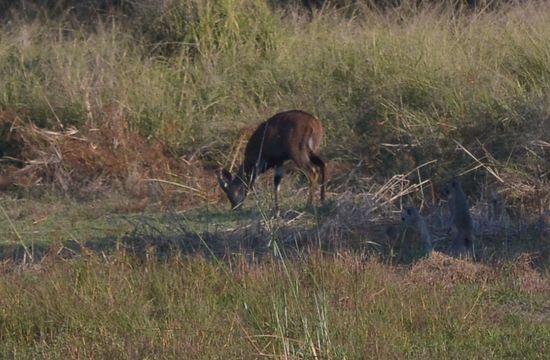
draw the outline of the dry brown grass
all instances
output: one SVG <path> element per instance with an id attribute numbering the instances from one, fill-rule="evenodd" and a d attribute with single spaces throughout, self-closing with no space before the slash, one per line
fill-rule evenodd
<path id="1" fill-rule="evenodd" d="M 494 271 L 491 267 L 465 259 L 457 259 L 436 251 L 434 251 L 427 257 L 420 260 L 411 267 L 408 279 L 414 283 L 436 285 L 446 288 L 450 288 L 458 284 L 471 283 L 483 283 L 490 279 L 493 275 Z"/>
<path id="2" fill-rule="evenodd" d="M 8 112 L 0 112 L 0 124 L 5 130 L 2 142 L 9 153 L 5 154 L 12 164 L 3 166 L 0 175 L 0 187 L 7 188 L 11 186 L 27 189 L 33 187 L 45 186 L 59 189 L 67 193 L 86 198 L 98 196 L 103 190 L 118 189 L 126 192 L 135 199 L 128 208 L 141 207 L 145 198 L 152 196 L 168 202 L 175 192 L 180 192 L 179 203 L 171 206 L 186 206 L 212 200 L 216 195 L 208 191 L 213 188 L 214 179 L 197 159 L 174 158 L 163 144 L 154 140 L 147 140 L 135 132 L 130 131 L 121 109 L 111 106 L 104 111 L 105 119 L 100 127 L 78 130 L 74 128 L 62 129 L 55 131 L 39 128 L 31 122 L 24 122 L 16 114 Z M 184 185 L 188 191 L 181 191 L 179 187 L 171 185 L 165 181 Z"/>
<path id="3" fill-rule="evenodd" d="M 550 280 L 548 277 L 544 277 L 534 266 L 534 258 L 533 254 L 522 253 L 512 263 L 511 271 L 512 275 L 515 280 L 515 286 L 522 291 L 529 294 L 546 293 L 550 293 Z"/>

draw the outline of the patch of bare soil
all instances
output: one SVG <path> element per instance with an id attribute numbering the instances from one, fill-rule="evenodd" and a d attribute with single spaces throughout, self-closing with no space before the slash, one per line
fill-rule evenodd
<path id="1" fill-rule="evenodd" d="M 139 211 L 146 206 L 151 197 L 167 202 L 177 199 L 179 206 L 190 206 L 218 196 L 207 191 L 216 187 L 214 178 L 197 159 L 178 159 L 170 155 L 166 147 L 158 141 L 150 141 L 129 129 L 121 111 L 114 107 L 105 111 L 105 118 L 98 127 L 88 127 L 84 129 L 68 128 L 56 131 L 39 128 L 31 122 L 22 120 L 18 115 L 12 112 L 0 112 L 0 143 L 2 151 L 0 166 L 0 189 L 12 187 L 27 188 L 39 186 L 53 187 L 82 198 L 95 197 L 108 189 L 122 190 L 130 194 L 135 201 L 124 205 L 129 208 L 120 211 Z"/>

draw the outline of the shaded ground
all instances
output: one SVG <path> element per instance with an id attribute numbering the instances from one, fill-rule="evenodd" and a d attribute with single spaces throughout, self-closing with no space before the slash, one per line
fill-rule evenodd
<path id="1" fill-rule="evenodd" d="M 253 258 L 282 254 L 290 257 L 315 249 L 328 253 L 349 252 L 378 256 L 388 262 L 398 264 L 412 264 L 426 255 L 418 235 L 414 230 L 401 228 L 398 216 L 399 210 L 383 203 L 377 203 L 370 194 L 361 196 L 347 194 L 320 207 L 304 208 L 299 199 L 294 203 L 285 203 L 296 210 L 285 210 L 280 218 L 273 217 L 269 209 L 270 199 L 259 199 L 258 205 L 250 204 L 242 211 L 234 212 L 218 206 L 210 206 L 182 211 L 163 212 L 151 207 L 146 212 L 133 214 L 115 211 L 124 198 L 114 198 L 110 202 L 80 203 L 69 200 L 64 205 L 12 199 L 1 203 L 4 212 L 0 223 L 4 240 L 0 245 L 0 258 L 22 261 L 39 260 L 46 255 L 75 256 L 86 250 L 102 253 L 123 250 L 141 257 L 157 256 L 166 257 L 178 254 L 200 255 L 217 259 L 227 259 L 238 253 Z M 473 215 L 476 226 L 476 262 L 491 264 L 514 259 L 527 252 L 535 265 L 544 269 L 550 264 L 550 247 L 547 227 L 536 219 L 532 223 L 507 219 L 493 221 Z M 453 234 L 441 218 L 440 209 L 426 215 L 434 240 L 434 250 L 447 253 Z"/>

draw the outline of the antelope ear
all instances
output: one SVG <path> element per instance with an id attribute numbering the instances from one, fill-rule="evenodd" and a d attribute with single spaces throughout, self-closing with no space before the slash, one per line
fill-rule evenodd
<path id="1" fill-rule="evenodd" d="M 222 169 L 221 174 L 221 175 L 225 182 L 230 183 L 232 181 L 232 177 L 230 173 L 225 169 Z"/>
<path id="2" fill-rule="evenodd" d="M 224 190 L 228 188 L 229 184 L 231 181 L 231 176 L 229 172 L 225 169 L 222 169 L 222 170 L 216 173 L 216 176 L 220 185 Z"/>

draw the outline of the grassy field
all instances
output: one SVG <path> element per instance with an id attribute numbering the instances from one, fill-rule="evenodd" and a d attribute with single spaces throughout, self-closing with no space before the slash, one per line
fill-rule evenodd
<path id="1" fill-rule="evenodd" d="M 250 205 L 237 214 L 221 206 L 164 212 L 151 209 L 138 213 L 120 212 L 118 205 L 123 199 L 80 202 L 54 197 L 35 199 L 2 198 L 4 217 L 0 222 L 2 230 L 0 292 L 0 355 L 7 358 L 115 358 L 119 359 L 150 358 L 328 358 L 332 359 L 393 358 L 515 358 L 544 359 L 550 348 L 550 273 L 548 261 L 547 239 L 503 234 L 477 242 L 479 261 L 455 259 L 438 252 L 425 258 L 419 240 L 404 234 L 392 243 L 371 230 L 377 225 L 376 219 L 363 218 L 365 200 L 342 199 L 311 211 L 296 201 L 284 201 L 285 208 L 293 209 L 278 219 L 269 216 L 269 199 L 260 198 L 257 205 Z"/>
<path id="2" fill-rule="evenodd" d="M 528 266 L 515 265 L 495 268 L 463 263 L 436 254 L 409 269 L 389 266 L 354 254 L 325 255 L 318 251 L 291 259 L 274 258 L 257 262 L 236 255 L 220 263 L 196 256 L 176 256 L 166 260 L 150 259 L 139 260 L 122 254 L 106 257 L 84 256 L 75 261 L 46 261 L 28 268 L 4 267 L 0 287 L 2 291 L 1 336 L 0 354 L 8 358 L 224 358 L 312 358 L 359 359 L 367 357 L 384 358 L 437 358 L 544 359 L 549 349 L 550 332 L 548 294 L 548 275 L 544 278 Z"/>
<path id="3" fill-rule="evenodd" d="M 225 359 L 275 358 L 340 359 L 463 359 L 544 359 L 550 351 L 550 240 L 549 231 L 550 179 L 550 4 L 534 1 L 477 10 L 403 0 L 400 6 L 374 10 L 369 1 L 328 1 L 327 6 L 310 10 L 287 1 L 218 0 L 65 1 L 38 6 L 36 1 L 0 7 L 0 281 L 0 358 Z M 274 113 L 295 107 L 318 115 L 327 131 L 322 153 L 328 159 L 331 173 L 326 204 L 306 208 L 306 181 L 291 168 L 283 181 L 281 218 L 272 216 L 271 175 L 261 177 L 242 212 L 232 212 L 218 188 L 212 170 L 239 162 L 248 130 Z M 445 181 L 459 174 L 470 201 L 476 236 L 476 259 L 457 259 L 445 255 L 450 241 L 445 202 L 440 195 Z M 416 234 L 400 227 L 398 213 L 407 205 L 420 206 L 433 233 L 436 252 L 427 257 Z M 499 213 L 488 215 L 496 203 Z"/>

